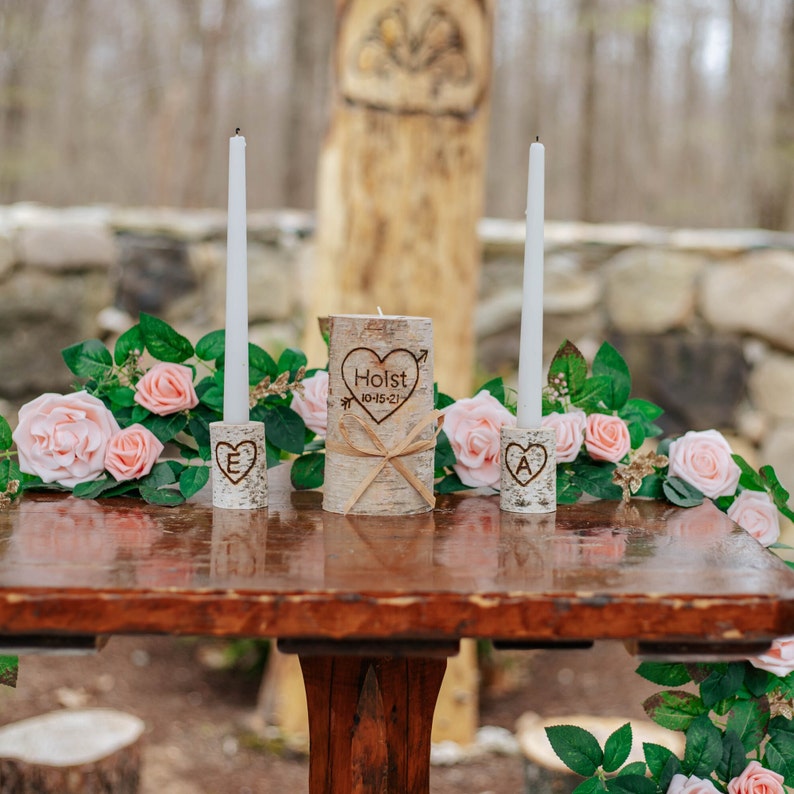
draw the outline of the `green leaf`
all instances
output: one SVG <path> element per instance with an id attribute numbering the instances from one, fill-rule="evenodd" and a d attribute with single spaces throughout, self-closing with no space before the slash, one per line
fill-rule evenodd
<path id="1" fill-rule="evenodd" d="M 571 794 L 599 794 L 602 792 L 606 791 L 604 783 L 597 777 L 590 777 L 578 784 Z"/>
<path id="2" fill-rule="evenodd" d="M 720 761 L 716 768 L 718 777 L 722 780 L 729 781 L 741 774 L 747 764 L 747 757 L 748 751 L 743 744 L 737 734 L 728 729 L 722 738 L 722 756 Z"/>
<path id="3" fill-rule="evenodd" d="M 293 463 L 290 472 L 290 477 L 293 487 L 297 490 L 307 490 L 319 488 L 323 485 L 324 479 L 325 454 L 317 452 L 313 452 L 298 457 Z"/>
<path id="4" fill-rule="evenodd" d="M 0 655 L 0 685 L 15 687 L 17 683 L 18 669 L 18 657 L 14 656 Z"/>
<path id="5" fill-rule="evenodd" d="M 573 479 L 575 487 L 599 499 L 613 500 L 622 499 L 622 489 L 612 482 L 612 475 L 615 468 L 614 464 L 573 464 L 574 475 Z"/>
<path id="6" fill-rule="evenodd" d="M 79 498 L 88 499 L 95 499 L 118 484 L 116 480 L 108 476 L 104 476 L 92 481 L 79 483 L 72 490 L 74 496 Z"/>
<path id="7" fill-rule="evenodd" d="M 639 398 L 630 398 L 624 406 L 623 411 L 639 414 L 648 422 L 652 422 L 661 416 L 665 412 L 662 408 L 655 404 L 647 400 Z"/>
<path id="8" fill-rule="evenodd" d="M 179 477 L 179 491 L 187 500 L 200 491 L 209 481 L 210 471 L 209 467 L 204 465 L 186 467 Z"/>
<path id="9" fill-rule="evenodd" d="M 141 484 L 140 489 L 141 497 L 149 504 L 165 506 L 176 506 L 184 503 L 186 499 L 178 490 L 171 488 L 157 488 Z"/>
<path id="10" fill-rule="evenodd" d="M 436 442 L 434 466 L 436 469 L 440 469 L 453 466 L 457 462 L 456 457 L 448 438 L 442 429 L 438 434 Z"/>
<path id="11" fill-rule="evenodd" d="M 696 488 L 678 477 L 668 476 L 663 485 L 663 491 L 666 498 L 673 504 L 682 507 L 693 507 L 702 503 L 704 498 L 703 494 Z"/>
<path id="12" fill-rule="evenodd" d="M 645 776 L 647 771 L 646 764 L 642 761 L 637 761 L 628 764 L 618 772 L 618 776 L 631 775 L 640 775 Z"/>
<path id="13" fill-rule="evenodd" d="M 287 371 L 294 375 L 297 370 L 307 366 L 307 359 L 305 354 L 300 350 L 293 348 L 287 348 L 281 354 L 278 361 L 277 368 L 279 373 Z"/>
<path id="14" fill-rule="evenodd" d="M 154 489 L 173 484 L 177 482 L 177 474 L 174 469 L 169 463 L 169 461 L 161 461 L 153 466 L 151 472 L 146 477 L 141 479 L 141 485 Z M 181 470 L 181 463 L 176 466 Z"/>
<path id="15" fill-rule="evenodd" d="M 553 389 L 559 391 L 561 385 L 554 380 L 561 377 L 568 390 L 568 395 L 572 397 L 582 388 L 587 377 L 587 363 L 582 353 L 567 339 L 556 352 L 550 364 L 548 376 L 548 384 Z"/>
<path id="16" fill-rule="evenodd" d="M 671 730 L 684 731 L 690 726 L 696 717 L 706 713 L 707 709 L 699 697 L 691 693 L 679 690 L 667 690 L 651 696 L 643 702 L 643 707 L 650 718 L 658 724 Z"/>
<path id="17" fill-rule="evenodd" d="M 151 413 L 140 423 L 148 429 L 164 444 L 170 441 L 187 426 L 187 416 L 183 413 L 172 414 L 167 416 L 161 416 Z"/>
<path id="18" fill-rule="evenodd" d="M 140 325 L 136 324 L 123 333 L 117 340 L 114 349 L 114 361 L 118 366 L 122 366 L 132 356 L 138 356 L 142 355 L 145 347 Z"/>
<path id="19" fill-rule="evenodd" d="M 90 339 L 65 348 L 61 352 L 63 359 L 70 371 L 80 378 L 93 378 L 99 381 L 104 381 L 113 371 L 113 359 L 109 350 L 99 339 Z"/>
<path id="20" fill-rule="evenodd" d="M 481 391 L 486 391 L 498 401 L 504 405 L 506 398 L 506 392 L 503 377 L 498 377 L 490 380 L 474 391 L 475 395 Z"/>
<path id="21" fill-rule="evenodd" d="M 608 378 L 611 383 L 610 395 L 607 405 L 608 410 L 619 410 L 625 405 L 629 398 L 631 390 L 631 376 L 627 363 L 618 351 L 608 342 L 604 342 L 599 349 L 593 361 L 592 372 L 595 377 L 602 376 Z"/>
<path id="22" fill-rule="evenodd" d="M 686 746 L 682 766 L 685 775 L 704 778 L 710 775 L 721 761 L 723 749 L 721 732 L 711 721 L 707 715 L 700 715 L 694 719 L 686 731 Z"/>
<path id="23" fill-rule="evenodd" d="M 656 781 L 661 792 L 666 792 L 674 776 L 682 773 L 681 761 L 676 756 L 671 754 L 667 761 L 664 765 Z"/>
<path id="24" fill-rule="evenodd" d="M 11 448 L 13 442 L 11 426 L 3 416 L 0 416 L 0 450 L 5 451 Z"/>
<path id="25" fill-rule="evenodd" d="M 121 386 L 108 390 L 107 395 L 108 398 L 114 406 L 123 407 L 133 407 L 136 405 L 135 398 L 136 393 L 134 389 L 126 386 Z"/>
<path id="26" fill-rule="evenodd" d="M 628 794 L 657 794 L 657 787 L 655 783 L 643 775 L 632 774 L 623 775 L 607 780 L 606 784 L 608 792 L 624 792 Z"/>
<path id="27" fill-rule="evenodd" d="M 434 408 L 437 410 L 442 410 L 455 403 L 454 398 L 438 390 L 438 384 L 434 383 Z"/>
<path id="28" fill-rule="evenodd" d="M 772 674 L 764 670 L 755 667 L 748 663 L 745 668 L 745 678 L 744 683 L 748 690 L 754 697 L 759 698 L 767 692 L 768 685 Z"/>
<path id="29" fill-rule="evenodd" d="M 726 665 L 724 669 L 715 669 L 710 674 L 700 685 L 701 698 L 706 706 L 711 707 L 720 701 L 733 696 L 741 689 L 744 681 L 744 662 L 734 662 Z"/>
<path id="30" fill-rule="evenodd" d="M 739 467 L 741 472 L 740 476 L 739 485 L 743 488 L 751 490 L 764 491 L 765 487 L 762 478 L 748 462 L 741 456 L 737 454 L 732 454 L 732 458 Z"/>
<path id="31" fill-rule="evenodd" d="M 605 743 L 603 755 L 603 768 L 605 772 L 615 772 L 624 764 L 628 757 L 632 746 L 632 731 L 630 723 L 627 722 L 611 734 L 607 739 Z"/>
<path id="32" fill-rule="evenodd" d="M 195 350 L 196 357 L 201 360 L 206 362 L 213 361 L 223 356 L 225 352 L 225 330 L 215 330 L 205 335 L 196 343 Z"/>
<path id="33" fill-rule="evenodd" d="M 469 490 L 470 486 L 463 484 L 457 474 L 453 472 L 448 474 L 435 484 L 434 489 L 436 493 L 441 494 L 455 493 L 462 491 Z"/>
<path id="34" fill-rule="evenodd" d="M 169 325 L 161 319 L 145 313 L 140 313 L 140 328 L 146 349 L 156 358 L 163 362 L 182 363 L 194 354 L 193 346 L 188 339 L 177 332 Z"/>
<path id="35" fill-rule="evenodd" d="M 692 680 L 686 666 L 680 663 L 648 662 L 643 662 L 637 668 L 635 672 L 647 680 L 662 686 L 680 686 L 687 683 Z"/>
<path id="36" fill-rule="evenodd" d="M 573 404 L 588 412 L 601 412 L 609 410 L 608 407 L 612 399 L 612 384 L 609 378 L 604 376 L 594 376 L 587 379 L 580 390 L 573 396 Z"/>
<path id="37" fill-rule="evenodd" d="M 776 506 L 780 512 L 790 520 L 794 520 L 794 512 L 788 505 L 790 494 L 781 484 L 773 468 L 769 465 L 765 465 L 760 468 L 760 474 L 765 483 Z"/>
<path id="38" fill-rule="evenodd" d="M 784 776 L 786 786 L 790 787 L 794 786 L 794 734 L 786 730 L 777 730 L 770 725 L 769 734 L 762 765 Z M 777 723 L 777 719 L 772 722 Z"/>
<path id="39" fill-rule="evenodd" d="M 602 763 L 603 759 L 603 754 L 596 738 L 590 733 L 579 726 L 571 725 L 548 726 L 545 731 L 553 750 L 566 766 L 576 773 L 586 777 L 593 775 Z"/>
<path id="40" fill-rule="evenodd" d="M 199 452 L 204 448 L 210 447 L 210 434 L 208 418 L 202 414 L 193 412 L 189 417 L 188 422 L 188 429 L 199 448 Z"/>
<path id="41" fill-rule="evenodd" d="M 301 454 L 304 450 L 304 446 L 306 434 L 306 427 L 301 417 L 285 405 L 274 405 L 265 412 L 265 430 L 268 441 L 279 449 L 296 454 Z"/>
<path id="42" fill-rule="evenodd" d="M 644 741 L 643 746 L 645 761 L 652 777 L 658 781 L 664 770 L 670 758 L 674 756 L 673 752 L 667 747 L 654 743 Z"/>
<path id="43" fill-rule="evenodd" d="M 249 384 L 256 385 L 262 381 L 266 377 L 270 377 L 271 381 L 275 380 L 279 373 L 278 366 L 272 357 L 264 350 L 260 347 L 252 343 L 249 343 Z"/>
<path id="44" fill-rule="evenodd" d="M 200 403 L 215 411 L 223 411 L 223 390 L 219 387 L 214 385 L 205 389 L 199 397 Z"/>
<path id="45" fill-rule="evenodd" d="M 556 481 L 556 497 L 557 504 L 574 504 L 582 497 L 582 491 L 575 483 L 572 470 L 568 467 L 558 466 Z"/>

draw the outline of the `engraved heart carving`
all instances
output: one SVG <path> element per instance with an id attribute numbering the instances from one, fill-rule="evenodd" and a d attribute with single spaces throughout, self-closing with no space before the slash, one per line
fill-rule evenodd
<path id="1" fill-rule="evenodd" d="M 504 465 L 511 476 L 520 486 L 525 487 L 542 473 L 548 458 L 548 453 L 542 444 L 531 443 L 524 447 L 514 442 L 506 445 Z"/>
<path id="2" fill-rule="evenodd" d="M 246 477 L 253 468 L 257 458 L 257 447 L 254 441 L 245 440 L 235 445 L 222 441 L 216 443 L 215 452 L 215 460 L 220 471 L 232 484 L 237 485 Z"/>
<path id="3" fill-rule="evenodd" d="M 382 357 L 371 349 L 362 347 L 351 350 L 342 362 L 341 374 L 353 400 L 359 404 L 375 423 L 379 424 L 402 407 L 414 391 L 419 380 L 419 366 L 417 358 L 410 351 L 401 348 L 393 350 Z"/>

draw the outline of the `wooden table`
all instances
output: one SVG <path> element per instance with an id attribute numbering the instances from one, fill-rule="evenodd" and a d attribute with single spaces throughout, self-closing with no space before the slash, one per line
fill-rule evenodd
<path id="1" fill-rule="evenodd" d="M 214 510 L 207 498 L 178 508 L 159 508 L 124 499 L 89 502 L 52 494 L 30 495 L 0 514 L 0 631 L 12 645 L 83 642 L 100 635 L 145 633 L 279 638 L 281 649 L 299 653 L 308 697 L 310 730 L 310 791 L 340 794 L 351 792 L 428 792 L 431 717 L 447 660 L 463 636 L 545 647 L 603 639 L 627 640 L 641 653 L 703 658 L 713 655 L 743 655 L 765 649 L 774 637 L 794 633 L 794 574 L 709 503 L 687 511 L 652 502 L 595 502 L 562 507 L 553 515 L 524 517 L 499 512 L 498 497 L 444 496 L 433 513 L 403 518 L 344 517 L 322 511 L 320 494 L 290 492 L 282 472 L 271 471 L 270 510 L 247 512 Z"/>

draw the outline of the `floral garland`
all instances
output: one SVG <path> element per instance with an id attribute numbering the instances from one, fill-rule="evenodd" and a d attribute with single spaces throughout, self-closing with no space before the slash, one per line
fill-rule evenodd
<path id="1" fill-rule="evenodd" d="M 22 407 L 15 430 L 0 416 L 0 506 L 7 506 L 27 490 L 51 488 L 89 499 L 126 495 L 161 505 L 180 504 L 204 487 L 209 479 L 210 423 L 223 417 L 224 332 L 212 331 L 194 345 L 162 320 L 142 313 L 138 323 L 119 338 L 112 351 L 96 338 L 65 348 L 62 358 L 79 383 L 72 394 L 43 394 Z M 779 512 L 794 521 L 788 494 L 769 465 L 755 471 L 716 430 L 692 431 L 648 447 L 662 432 L 656 422 L 663 410 L 649 401 L 632 398 L 629 367 L 614 347 L 604 342 L 590 366 L 575 345 L 565 341 L 552 360 L 543 399 L 543 426 L 554 427 L 557 437 L 557 500 L 562 504 L 575 502 L 584 494 L 605 499 L 653 498 L 689 508 L 709 498 L 766 547 L 779 548 Z M 637 672 L 665 688 L 695 683 L 699 693 L 667 688 L 644 703 L 647 714 L 662 726 L 685 732 L 686 746 L 682 759 L 657 744 L 644 745 L 645 761 L 627 764 L 632 732 L 628 723 L 611 735 L 602 749 L 595 737 L 577 726 L 555 726 L 547 730 L 554 752 L 583 779 L 576 794 L 613 791 L 641 794 L 703 794 L 722 790 L 734 794 L 782 794 L 794 781 L 794 637 L 776 640 L 768 653 L 746 661 L 715 664 L 641 664 Z M 326 370 L 308 370 L 304 353 L 288 348 L 276 359 L 253 343 L 249 347 L 251 419 L 265 422 L 268 466 L 292 459 L 291 482 L 299 490 L 322 486 L 327 415 L 328 377 Z M 455 400 L 437 391 L 435 408 L 445 411 L 445 423 L 435 448 L 436 492 L 447 493 L 469 488 L 499 488 L 500 427 L 516 425 L 514 396 L 499 377 L 483 385 L 472 397 Z M 0 656 L 0 684 L 14 681 L 15 660 Z"/>

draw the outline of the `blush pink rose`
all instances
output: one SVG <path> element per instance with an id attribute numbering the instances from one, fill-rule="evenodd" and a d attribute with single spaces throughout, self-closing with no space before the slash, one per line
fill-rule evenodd
<path id="1" fill-rule="evenodd" d="M 622 460 L 631 450 L 631 444 L 628 426 L 624 420 L 614 415 L 594 413 L 587 416 L 585 435 L 585 446 L 592 459 L 616 463 Z"/>
<path id="2" fill-rule="evenodd" d="M 84 391 L 65 395 L 46 393 L 21 407 L 19 413 L 19 423 L 12 436 L 18 450 L 20 468 L 23 472 L 39 476 L 46 483 L 56 482 L 68 488 L 97 479 L 104 470 L 104 459 L 108 441 L 120 428 L 113 415 L 100 400 Z"/>
<path id="3" fill-rule="evenodd" d="M 483 390 L 474 397 L 459 399 L 445 411 L 444 429 L 458 462 L 452 467 L 465 485 L 472 487 L 487 487 L 498 488 L 500 484 L 500 431 L 503 426 L 515 427 L 516 419 L 506 408 L 487 391 Z"/>
<path id="4" fill-rule="evenodd" d="M 105 456 L 105 468 L 116 481 L 123 481 L 138 479 L 148 474 L 165 447 L 152 432 L 140 424 L 134 424 L 115 434 L 109 441 Z"/>
<path id="5" fill-rule="evenodd" d="M 686 776 L 682 774 L 675 774 L 668 787 L 666 794 L 718 794 L 719 791 L 711 780 L 698 778 L 694 776 Z"/>
<path id="6" fill-rule="evenodd" d="M 794 636 L 774 639 L 770 650 L 758 656 L 748 658 L 749 662 L 757 668 L 765 670 L 783 678 L 794 670 Z"/>
<path id="7" fill-rule="evenodd" d="M 325 437 L 327 432 L 328 373 L 324 371 L 319 371 L 303 381 L 304 390 L 302 395 L 295 392 L 290 407 L 301 417 L 308 428 L 317 435 Z"/>
<path id="8" fill-rule="evenodd" d="M 761 491 L 743 490 L 727 510 L 727 515 L 744 529 L 761 544 L 767 547 L 776 542 L 780 535 L 780 529 L 778 511 L 769 495 Z"/>
<path id="9" fill-rule="evenodd" d="M 729 782 L 727 787 L 729 794 L 784 794 L 785 790 L 783 785 L 784 777 L 778 773 L 763 767 L 758 761 L 752 760 L 741 774 Z"/>
<path id="10" fill-rule="evenodd" d="M 690 431 L 672 442 L 668 451 L 669 465 L 669 474 L 680 478 L 699 490 L 706 496 L 713 499 L 726 495 L 732 495 L 736 490 L 741 473 L 739 467 L 732 458 L 732 449 L 722 434 L 713 429 L 704 431 Z"/>
<path id="11" fill-rule="evenodd" d="M 542 426 L 554 428 L 556 435 L 556 461 L 562 463 L 574 461 L 580 452 L 584 439 L 586 424 L 586 416 L 584 412 L 579 410 L 575 410 L 565 413 L 552 413 L 542 418 Z"/>
<path id="12" fill-rule="evenodd" d="M 135 401 L 153 413 L 162 416 L 193 408 L 199 403 L 193 384 L 193 372 L 188 366 L 167 362 L 160 362 L 149 369 L 136 385 Z"/>

